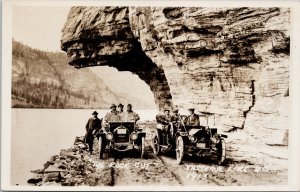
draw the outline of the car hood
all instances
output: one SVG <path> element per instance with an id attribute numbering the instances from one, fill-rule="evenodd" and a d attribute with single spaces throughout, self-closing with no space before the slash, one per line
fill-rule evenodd
<path id="1" fill-rule="evenodd" d="M 188 131 L 189 135 L 193 135 L 200 131 L 201 131 L 201 129 L 197 129 L 193 128 L 189 130 Z"/>

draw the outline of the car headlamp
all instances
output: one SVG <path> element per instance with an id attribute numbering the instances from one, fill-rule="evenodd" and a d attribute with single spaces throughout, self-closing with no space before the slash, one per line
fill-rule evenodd
<path id="1" fill-rule="evenodd" d="M 196 139 L 195 135 L 191 135 L 189 138 L 192 143 L 196 143 L 197 141 L 197 137 Z"/>
<path id="2" fill-rule="evenodd" d="M 131 133 L 130 137 L 132 140 L 136 140 L 138 138 L 138 134 L 134 132 L 132 133 Z"/>
<path id="3" fill-rule="evenodd" d="M 106 139 L 111 140 L 113 139 L 113 134 L 110 132 L 109 131 L 106 135 Z"/>

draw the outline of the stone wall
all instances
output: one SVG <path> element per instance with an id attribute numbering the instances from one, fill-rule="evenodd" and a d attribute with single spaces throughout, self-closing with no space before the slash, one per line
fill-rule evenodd
<path id="1" fill-rule="evenodd" d="M 260 140 L 270 145 L 285 144 L 288 127 L 288 111 L 289 99 L 288 95 L 289 79 L 289 51 L 290 41 L 289 37 L 290 17 L 290 10 L 285 8 L 191 8 L 181 7 L 177 8 L 151 7 L 73 7 L 70 12 L 66 23 L 63 29 L 62 44 L 62 49 L 68 53 L 71 65 L 79 68 L 97 65 L 106 65 L 115 67 L 119 70 L 131 71 L 136 74 L 149 85 L 154 94 L 157 105 L 160 110 L 177 106 L 182 111 L 186 111 L 190 107 L 195 107 L 197 112 L 202 114 L 201 123 L 218 126 L 224 131 L 232 131 L 238 129 L 244 129 L 251 135 L 259 134 Z"/>

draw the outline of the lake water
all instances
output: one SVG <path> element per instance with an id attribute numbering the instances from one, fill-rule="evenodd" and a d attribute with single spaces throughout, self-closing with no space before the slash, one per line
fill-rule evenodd
<path id="1" fill-rule="evenodd" d="M 83 136 L 85 133 L 85 127 L 87 120 L 91 117 L 91 113 L 95 110 L 87 109 L 12 109 L 12 114 L 11 161 L 11 185 L 27 185 L 27 181 L 32 175 L 30 171 L 42 168 L 44 163 L 49 160 L 51 156 L 59 153 L 61 149 L 68 148 L 72 145 L 76 136 Z M 134 110 L 140 115 L 141 121 L 150 120 L 154 120 L 157 113 L 157 110 Z M 97 110 L 101 119 L 109 110 Z"/>

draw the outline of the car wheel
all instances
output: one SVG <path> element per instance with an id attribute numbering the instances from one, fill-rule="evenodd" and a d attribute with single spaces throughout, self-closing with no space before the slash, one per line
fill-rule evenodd
<path id="1" fill-rule="evenodd" d="M 184 153 L 184 142 L 182 137 L 180 136 L 178 136 L 176 140 L 176 158 L 177 164 L 181 164 L 183 159 Z"/>
<path id="2" fill-rule="evenodd" d="M 103 140 L 101 136 L 99 136 L 98 146 L 99 148 L 99 159 L 103 159 L 103 150 L 104 152 L 103 147 Z"/>
<path id="3" fill-rule="evenodd" d="M 145 148 L 145 137 L 142 137 L 141 140 L 141 158 L 144 158 Z"/>
<path id="4" fill-rule="evenodd" d="M 161 145 L 160 147 L 161 141 L 160 143 L 160 138 L 159 134 L 158 134 L 154 136 L 153 141 L 153 150 L 154 154 L 158 156 L 159 154 L 160 156 L 161 150 Z"/>
<path id="5" fill-rule="evenodd" d="M 223 163 L 226 157 L 226 146 L 225 141 L 224 139 L 220 139 L 220 140 L 217 146 L 217 164 L 220 165 Z"/>

